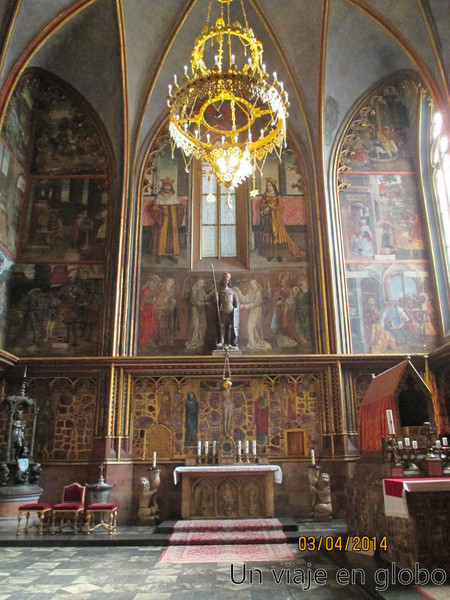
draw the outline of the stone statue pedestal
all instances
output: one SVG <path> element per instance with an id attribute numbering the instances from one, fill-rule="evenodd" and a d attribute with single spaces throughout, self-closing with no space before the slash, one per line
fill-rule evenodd
<path id="1" fill-rule="evenodd" d="M 234 347 L 228 346 L 226 350 L 219 348 L 214 349 L 212 352 L 212 356 L 225 357 L 228 353 L 228 356 L 241 356 L 242 352 L 238 347 Z"/>

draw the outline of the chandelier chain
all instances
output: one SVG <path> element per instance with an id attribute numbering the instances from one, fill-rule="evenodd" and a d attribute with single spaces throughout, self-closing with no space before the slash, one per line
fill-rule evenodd
<path id="1" fill-rule="evenodd" d="M 242 0 L 241 0 L 241 4 L 244 20 L 246 30 L 247 29 L 249 29 L 249 27 L 248 23 L 245 9 L 244 5 L 244 1 Z"/>
<path id="2" fill-rule="evenodd" d="M 207 15 L 206 26 L 207 27 L 209 27 L 209 22 L 211 10 L 212 2 L 214 0 L 210 0 L 209 2 Z"/>

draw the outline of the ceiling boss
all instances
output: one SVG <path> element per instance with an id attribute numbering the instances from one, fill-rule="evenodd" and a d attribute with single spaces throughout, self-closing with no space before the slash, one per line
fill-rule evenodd
<path id="1" fill-rule="evenodd" d="M 274 71 L 272 84 L 262 58 L 263 46 L 249 27 L 243 1 L 240 0 L 244 25 L 230 19 L 230 5 L 233 0 L 217 0 L 220 4 L 220 16 L 213 25 L 209 25 L 212 1 L 209 0 L 206 24 L 200 35 L 196 38 L 190 61 L 192 78 L 188 73 L 188 66 L 184 66 L 184 74 L 179 84 L 175 74 L 173 85 L 169 85 L 168 104 L 170 115 L 169 129 L 173 147 L 182 149 L 187 171 L 193 157 L 208 163 L 212 172 L 220 183 L 229 191 L 253 174 L 253 189 L 250 193 L 253 197 L 259 193 L 255 188 L 255 177 L 256 169 L 262 172 L 267 154 L 275 151 L 280 159 L 283 147 L 286 143 L 286 121 L 289 107 L 288 94 Z"/>

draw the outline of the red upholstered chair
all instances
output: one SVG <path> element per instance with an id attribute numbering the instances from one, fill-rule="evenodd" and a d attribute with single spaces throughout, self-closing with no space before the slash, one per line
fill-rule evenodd
<path id="1" fill-rule="evenodd" d="M 43 534 L 43 527 L 44 519 L 48 516 L 50 516 L 52 508 L 51 505 L 46 503 L 31 502 L 26 504 L 20 505 L 18 509 L 18 523 L 16 533 L 18 537 L 20 534 L 21 520 L 24 512 L 26 515 L 26 521 L 24 529 L 24 533 L 27 534 L 29 529 L 35 525 L 38 529 L 38 534 L 41 535 Z M 35 523 L 29 524 L 29 519 L 32 512 L 36 512 L 39 519 L 39 523 Z"/>
<path id="2" fill-rule="evenodd" d="M 78 483 L 74 483 L 64 487 L 62 502 L 52 506 L 52 523 L 51 530 L 54 535 L 55 531 L 55 521 L 59 518 L 60 520 L 59 531 L 61 531 L 65 525 L 71 525 L 76 534 L 78 531 L 78 518 L 84 511 L 85 490 L 86 488 Z"/>
<path id="3" fill-rule="evenodd" d="M 118 504 L 114 503 L 95 503 L 89 505 L 86 510 L 86 529 L 85 533 L 88 535 L 99 527 L 104 527 L 110 535 L 116 530 L 117 516 Z M 96 523 L 96 517 L 98 517 L 98 522 Z"/>

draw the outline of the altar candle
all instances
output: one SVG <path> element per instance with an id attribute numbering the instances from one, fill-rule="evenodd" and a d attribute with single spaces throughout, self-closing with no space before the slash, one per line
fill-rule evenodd
<path id="1" fill-rule="evenodd" d="M 442 439 L 442 443 L 444 447 L 447 447 L 448 445 L 448 441 L 447 437 L 443 437 Z"/>
<path id="2" fill-rule="evenodd" d="M 25 366 L 24 371 L 24 373 L 23 378 L 25 379 L 27 375 L 27 366 Z"/>
<path id="3" fill-rule="evenodd" d="M 217 455 L 216 454 L 216 445 L 217 443 L 215 439 L 213 442 L 213 456 Z"/>
<path id="4" fill-rule="evenodd" d="M 436 440 L 436 447 L 439 451 L 441 449 L 442 445 L 440 440 Z"/>
<path id="5" fill-rule="evenodd" d="M 202 444 L 200 439 L 198 442 L 198 451 L 197 453 L 199 457 L 201 456 L 201 452 Z"/>
<path id="6" fill-rule="evenodd" d="M 156 468 L 156 458 L 157 454 L 155 450 L 153 453 L 153 468 Z"/>
<path id="7" fill-rule="evenodd" d="M 249 440 L 246 440 L 245 443 L 245 452 L 248 456 L 249 452 Z"/>
<path id="8" fill-rule="evenodd" d="M 241 440 L 238 440 L 238 455 L 240 456 L 242 452 L 242 444 Z"/>
<path id="9" fill-rule="evenodd" d="M 388 430 L 389 435 L 395 435 L 395 428 L 393 418 L 393 414 L 392 410 L 388 409 L 387 411 L 386 409 L 386 414 Z"/>
<path id="10" fill-rule="evenodd" d="M 311 453 L 310 451 L 312 465 L 315 466 L 316 462 L 315 464 L 315 453 L 314 449 L 311 449 Z"/>
<path id="11" fill-rule="evenodd" d="M 416 440 L 413 440 L 412 443 L 412 448 L 416 450 L 418 449 L 418 444 Z"/>
<path id="12" fill-rule="evenodd" d="M 205 455 L 208 456 L 209 452 L 209 441 L 207 441 L 209 440 L 205 441 Z"/>
<path id="13" fill-rule="evenodd" d="M 405 437 L 404 442 L 406 447 L 409 447 L 410 445 L 410 439 L 409 437 Z"/>
<path id="14" fill-rule="evenodd" d="M 398 441 L 398 449 L 401 450 L 403 449 L 403 443 L 402 441 Z"/>
<path id="15" fill-rule="evenodd" d="M 255 455 L 256 457 L 257 451 L 257 447 L 256 440 L 253 440 L 252 447 L 254 457 Z"/>

